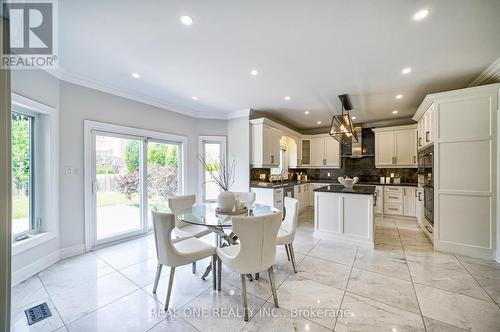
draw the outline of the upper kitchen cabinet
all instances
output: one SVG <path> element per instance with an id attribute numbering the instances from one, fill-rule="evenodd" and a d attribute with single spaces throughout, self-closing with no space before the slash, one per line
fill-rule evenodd
<path id="1" fill-rule="evenodd" d="M 418 149 L 424 148 L 428 145 L 433 143 L 433 132 L 436 130 L 433 130 L 434 126 L 434 104 L 431 104 L 429 107 L 418 120 Z"/>
<path id="2" fill-rule="evenodd" d="M 340 143 L 328 135 L 313 135 L 302 139 L 302 161 L 301 165 L 304 167 L 317 167 L 340 168 Z"/>
<path id="3" fill-rule="evenodd" d="M 265 168 L 266 167 L 278 167 L 280 160 L 280 144 L 281 134 L 280 130 L 263 123 L 263 121 L 252 123 L 253 119 L 251 122 L 251 136 L 252 148 L 251 163 L 253 167 Z M 256 119 L 260 121 L 264 119 Z"/>
<path id="4" fill-rule="evenodd" d="M 406 125 L 408 126 L 389 127 L 372 129 L 375 133 L 375 164 L 377 168 L 390 168 L 413 167 L 417 167 L 417 125 Z"/>

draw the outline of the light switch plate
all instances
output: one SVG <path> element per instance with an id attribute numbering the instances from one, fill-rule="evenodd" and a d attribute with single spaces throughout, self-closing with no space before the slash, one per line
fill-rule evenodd
<path id="1" fill-rule="evenodd" d="M 70 176 L 68 175 L 73 175 L 73 169 L 69 167 L 67 168 L 65 168 L 64 174 Z"/>

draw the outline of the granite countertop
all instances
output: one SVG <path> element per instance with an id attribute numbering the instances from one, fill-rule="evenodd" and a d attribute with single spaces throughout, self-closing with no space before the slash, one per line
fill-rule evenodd
<path id="1" fill-rule="evenodd" d="M 268 182 L 250 181 L 250 188 L 267 188 L 274 189 L 287 187 L 291 187 L 302 184 L 309 183 L 321 183 L 327 184 L 340 185 L 338 180 L 308 180 L 307 182 L 303 181 L 288 181 L 283 183 L 277 182 Z M 395 183 L 387 184 L 382 184 L 378 182 L 359 182 L 355 185 L 362 186 L 411 186 L 416 187 L 418 183 L 407 183 L 393 184 Z"/>
<path id="2" fill-rule="evenodd" d="M 373 195 L 377 187 L 373 186 L 367 186 L 369 185 L 362 186 L 358 186 L 356 185 L 352 188 L 346 188 L 342 185 L 329 185 L 322 187 L 313 190 L 316 192 L 340 193 L 349 194 L 354 194 Z"/>

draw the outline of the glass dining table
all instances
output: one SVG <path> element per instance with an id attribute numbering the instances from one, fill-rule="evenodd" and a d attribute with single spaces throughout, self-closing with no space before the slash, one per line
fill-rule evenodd
<path id="1" fill-rule="evenodd" d="M 232 229 L 232 218 L 235 216 L 264 216 L 276 213 L 280 213 L 280 210 L 268 205 L 254 203 L 250 208 L 245 210 L 243 214 L 225 214 L 217 213 L 217 203 L 201 203 L 193 205 L 192 210 L 178 215 L 178 218 L 182 221 L 187 223 L 206 227 L 212 231 L 215 235 L 215 243 L 216 247 L 222 247 L 237 244 L 237 236 L 232 232 L 226 233 L 225 229 Z M 210 272 L 213 266 L 209 265 L 206 269 L 202 277 L 203 280 Z M 219 288 L 220 289 L 221 264 L 218 264 Z M 250 280 L 253 276 L 248 275 Z"/>

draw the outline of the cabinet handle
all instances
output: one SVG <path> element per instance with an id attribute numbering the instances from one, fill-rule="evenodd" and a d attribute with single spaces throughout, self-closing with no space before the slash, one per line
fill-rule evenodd
<path id="1" fill-rule="evenodd" d="M 394 199 L 399 199 L 399 197 L 389 196 L 389 198 Z"/>
<path id="2" fill-rule="evenodd" d="M 378 205 L 377 204 L 377 196 L 375 192 L 373 205 L 374 206 Z"/>
<path id="3" fill-rule="evenodd" d="M 414 156 L 413 161 L 413 163 L 416 163 L 416 156 Z"/>
<path id="4" fill-rule="evenodd" d="M 422 146 L 422 137 L 419 137 L 419 144 L 417 145 Z"/>
<path id="5" fill-rule="evenodd" d="M 425 225 L 425 229 L 426 228 L 428 232 L 432 234 L 433 232 L 432 228 L 431 230 L 429 226 Z"/>
<path id="6" fill-rule="evenodd" d="M 421 201 L 421 192 L 419 192 L 418 195 L 418 201 Z"/>
<path id="7" fill-rule="evenodd" d="M 429 136 L 430 132 L 428 131 L 426 131 L 426 137 L 425 135 L 426 139 L 426 142 L 430 142 Z"/>
<path id="8" fill-rule="evenodd" d="M 323 159 L 323 165 L 326 165 L 326 159 Z"/>
<path id="9" fill-rule="evenodd" d="M 415 197 L 417 197 L 417 191 L 415 189 L 414 193 L 415 191 Z"/>
<path id="10" fill-rule="evenodd" d="M 389 210 L 393 211 L 397 211 L 400 209 L 394 208 L 389 208 Z"/>

